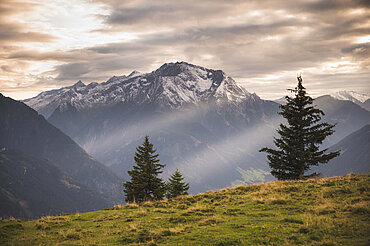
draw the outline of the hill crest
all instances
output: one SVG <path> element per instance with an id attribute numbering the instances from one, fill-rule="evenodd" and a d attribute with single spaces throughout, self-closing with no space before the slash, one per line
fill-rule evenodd
<path id="1" fill-rule="evenodd" d="M 86 213 L 44 218 L 36 221 L 24 222 L 13 220 L 0 221 L 0 243 L 6 244 L 30 242 L 37 244 L 59 243 L 64 244 L 155 245 L 293 245 L 301 244 L 306 245 L 366 245 L 370 236 L 368 220 L 369 210 L 369 175 L 352 175 L 314 180 L 274 182 L 226 189 L 193 196 L 185 196 L 168 201 L 148 202 L 141 205 L 131 204 L 124 206 L 117 206 L 107 210 Z"/>

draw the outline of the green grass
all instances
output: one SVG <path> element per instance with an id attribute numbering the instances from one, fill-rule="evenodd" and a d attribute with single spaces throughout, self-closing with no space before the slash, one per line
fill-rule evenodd
<path id="1" fill-rule="evenodd" d="M 46 217 L 39 220 L 24 222 L 13 219 L 0 221 L 0 245 L 173 245 L 321 245 L 369 245 L 370 241 L 370 175 L 351 175 L 343 177 L 302 181 L 271 182 L 266 184 L 243 186 L 192 196 L 186 196 L 168 201 L 150 202 L 141 205 L 131 204 L 100 211 L 54 217 Z"/>

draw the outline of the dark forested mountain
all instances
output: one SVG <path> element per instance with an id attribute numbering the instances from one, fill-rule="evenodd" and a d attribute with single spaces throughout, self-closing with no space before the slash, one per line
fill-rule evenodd
<path id="1" fill-rule="evenodd" d="M 111 205 L 108 199 L 104 199 L 102 195 L 77 182 L 46 160 L 37 158 L 17 150 L 10 150 L 6 148 L 0 148 L 0 217 L 5 218 L 13 217 L 24 219 L 34 219 L 42 216 L 57 215 L 63 213 L 72 213 L 90 211 L 96 209 L 102 209 Z"/>
<path id="2" fill-rule="evenodd" d="M 259 149 L 272 143 L 272 137 L 281 119 L 277 114 L 279 104 L 264 100 L 237 85 L 233 79 L 220 70 L 209 69 L 182 62 L 176 63 L 167 63 L 151 73 L 143 74 L 135 71 L 127 76 L 115 76 L 103 83 L 91 83 L 86 85 L 79 81 L 75 85 L 48 92 L 44 92 L 33 98 L 25 100 L 28 105 L 47 116 L 49 121 L 68 135 L 100 161 L 110 167 L 116 173 L 128 179 L 127 170 L 131 169 L 136 146 L 141 144 L 145 135 L 149 135 L 154 145 L 158 150 L 162 162 L 167 165 L 164 176 L 173 173 L 177 167 L 190 182 L 191 192 L 197 192 L 224 187 L 242 177 L 247 180 L 246 173 L 265 173 L 268 169 L 264 153 L 257 153 Z M 339 122 L 335 134 L 327 144 L 331 145 L 355 130 L 370 122 L 369 111 L 364 116 L 362 109 L 356 104 L 341 109 L 341 101 L 330 98 L 319 98 L 316 102 L 327 114 L 325 119 L 332 123 Z"/>
<path id="3" fill-rule="evenodd" d="M 108 199 L 113 203 L 122 200 L 121 184 L 121 180 L 115 175 L 111 171 L 88 154 L 69 137 L 52 125 L 34 110 L 23 103 L 0 95 L 0 146 L 21 151 L 40 159 L 46 159 L 76 181 L 84 185 L 90 189 L 101 194 L 103 200 Z"/>
<path id="4" fill-rule="evenodd" d="M 341 150 L 341 155 L 331 160 L 327 165 L 321 165 L 318 167 L 312 170 L 318 172 L 325 176 L 339 176 L 347 174 L 352 172 L 362 174 L 360 173 L 366 174 L 370 172 L 370 126 L 369 124 L 365 126 L 349 135 L 333 146 L 328 150 L 332 151 Z"/>

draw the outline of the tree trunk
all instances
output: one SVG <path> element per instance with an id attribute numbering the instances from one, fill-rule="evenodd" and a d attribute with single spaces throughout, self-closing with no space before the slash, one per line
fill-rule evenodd
<path id="1" fill-rule="evenodd" d="M 299 178 L 299 180 L 303 180 L 304 178 L 304 167 L 302 167 L 300 171 Z"/>

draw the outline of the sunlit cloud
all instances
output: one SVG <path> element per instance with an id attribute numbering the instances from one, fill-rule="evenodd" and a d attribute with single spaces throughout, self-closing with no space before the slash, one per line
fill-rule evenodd
<path id="1" fill-rule="evenodd" d="M 363 36 L 356 39 L 354 43 L 361 44 L 366 43 L 370 43 L 370 35 L 366 35 L 368 36 Z"/>
<path id="2" fill-rule="evenodd" d="M 337 61 L 335 62 L 330 62 L 323 65 L 321 69 L 324 72 L 334 72 L 336 73 L 341 72 L 345 72 L 349 73 L 354 72 L 359 68 L 358 65 L 358 63 L 349 61 Z"/>
<path id="3" fill-rule="evenodd" d="M 360 15 L 366 13 L 366 10 L 364 9 L 353 9 L 355 10 L 351 10 L 350 9 L 349 14 L 354 15 L 358 15 L 359 14 Z"/>

